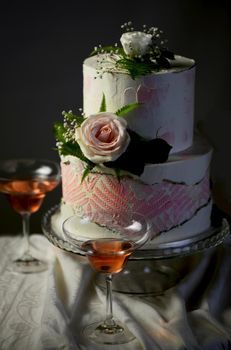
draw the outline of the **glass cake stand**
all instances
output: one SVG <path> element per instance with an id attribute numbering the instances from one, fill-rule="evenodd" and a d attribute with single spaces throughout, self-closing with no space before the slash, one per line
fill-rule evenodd
<path id="1" fill-rule="evenodd" d="M 131 294 L 159 294 L 175 285 L 194 269 L 198 264 L 202 258 L 206 250 L 220 246 L 230 233 L 228 221 L 223 218 L 220 225 L 214 227 L 212 226 L 207 230 L 200 233 L 196 236 L 171 242 L 156 244 L 152 244 L 151 249 L 145 247 L 135 251 L 129 259 L 124 270 L 113 279 L 113 290 L 116 292 Z M 52 226 L 52 217 L 56 214 L 59 209 L 59 204 L 49 209 L 42 219 L 42 225 L 43 233 L 52 244 L 63 250 L 81 255 L 83 254 L 69 242 L 65 241 L 62 234 L 56 232 Z M 97 285 L 104 288 L 104 280 L 99 273 L 96 281 Z"/>

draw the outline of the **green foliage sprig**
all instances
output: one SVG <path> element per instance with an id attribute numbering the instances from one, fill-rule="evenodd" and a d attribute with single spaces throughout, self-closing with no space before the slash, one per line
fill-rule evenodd
<path id="1" fill-rule="evenodd" d="M 157 28 L 152 27 L 148 28 L 145 24 L 143 27 L 142 32 L 152 35 L 152 43 L 149 48 L 149 52 L 141 57 L 130 57 L 125 53 L 124 49 L 116 44 L 113 46 L 101 46 L 95 47 L 93 53 L 92 51 L 91 56 L 95 55 L 99 55 L 99 67 L 98 76 L 101 77 L 104 71 L 103 68 L 104 60 L 100 61 L 100 54 L 108 54 L 112 62 L 114 62 L 114 67 L 121 70 L 126 72 L 134 79 L 138 77 L 143 76 L 162 69 L 168 69 L 170 66 L 170 60 L 174 60 L 175 58 L 174 54 L 166 47 L 167 40 L 162 38 L 163 32 Z M 127 32 L 135 30 L 132 26 L 132 22 L 128 22 L 121 26 Z"/>
<path id="2" fill-rule="evenodd" d="M 54 134 L 57 141 L 56 145 L 60 154 L 64 156 L 71 155 L 77 157 L 88 164 L 90 167 L 94 164 L 88 159 L 84 156 L 77 142 L 75 141 L 74 136 L 76 127 L 80 127 L 85 118 L 81 115 L 75 115 L 72 111 L 66 112 L 65 111 L 61 114 L 64 116 L 64 123 L 56 122 L 54 125 Z"/>
<path id="3" fill-rule="evenodd" d="M 128 104 L 122 107 L 115 112 L 116 115 L 122 117 L 124 117 L 129 113 L 137 108 L 143 104 L 141 103 L 130 103 L 132 104 Z"/>

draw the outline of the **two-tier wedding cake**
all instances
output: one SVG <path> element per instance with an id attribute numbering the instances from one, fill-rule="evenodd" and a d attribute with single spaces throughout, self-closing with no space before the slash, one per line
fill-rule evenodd
<path id="1" fill-rule="evenodd" d="M 92 55 L 83 62 L 83 114 L 75 115 L 72 111 L 64 112 L 64 122 L 55 124 L 57 144 L 61 159 L 63 193 L 60 208 L 52 218 L 52 224 L 56 231 L 60 232 L 64 220 L 75 213 L 80 215 L 94 211 L 103 221 L 103 213 L 118 213 L 123 217 L 135 212 L 142 214 L 152 223 L 153 243 L 166 242 L 193 236 L 209 228 L 212 203 L 210 189 L 210 177 L 209 170 L 212 152 L 211 147 L 198 135 L 194 134 L 194 91 L 196 66 L 194 60 L 176 55 L 167 50 L 161 32 L 157 28 L 144 26 L 141 31 L 135 31 L 130 22 L 122 26 L 124 31 L 121 38 L 121 46 L 95 47 Z"/>

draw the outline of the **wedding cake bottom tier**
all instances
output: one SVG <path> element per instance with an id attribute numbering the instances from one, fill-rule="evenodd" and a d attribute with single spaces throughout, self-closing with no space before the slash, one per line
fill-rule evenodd
<path id="1" fill-rule="evenodd" d="M 105 169 L 97 169 L 91 172 L 82 180 L 84 165 L 78 158 L 70 156 L 62 158 L 62 181 L 63 197 L 58 212 L 52 217 L 52 227 L 62 235 L 62 223 L 68 217 L 74 214 L 81 215 L 94 212 L 99 218 L 100 214 L 103 225 L 103 214 L 117 214 L 121 215 L 121 220 L 135 212 L 143 215 L 152 224 L 152 239 L 150 244 L 162 243 L 187 238 L 202 232 L 210 227 L 210 220 L 212 204 L 210 189 L 210 181 L 209 168 L 211 157 L 211 148 L 205 143 L 197 139 L 193 147 L 183 152 L 170 156 L 169 161 L 163 164 L 147 165 L 141 178 L 125 175 L 119 180 L 114 174 L 105 173 Z"/>
<path id="2" fill-rule="evenodd" d="M 192 218 L 178 226 L 170 229 L 167 231 L 160 234 L 156 234 L 156 232 L 152 230 L 153 237 L 149 243 L 142 249 L 151 249 L 155 247 L 160 244 L 169 243 L 175 241 L 179 241 L 183 240 L 187 238 L 192 238 L 206 230 L 210 227 L 210 217 L 212 206 L 211 200 L 206 206 L 198 210 Z M 65 240 L 65 238 L 62 229 L 62 225 L 65 220 L 72 215 L 76 214 L 72 206 L 61 202 L 60 208 L 52 215 L 51 221 L 52 229 L 61 239 Z"/>

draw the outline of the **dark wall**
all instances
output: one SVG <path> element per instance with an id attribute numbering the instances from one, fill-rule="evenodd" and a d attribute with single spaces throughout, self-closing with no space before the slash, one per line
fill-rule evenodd
<path id="1" fill-rule="evenodd" d="M 231 114 L 230 103 L 230 50 L 230 13 L 228 9 L 228 2 L 203 1 L 195 0 L 183 1 L 179 0 L 127 2 L 123 1 L 61 1 L 48 1 L 8 1 L 1 5 L 0 14 L 0 133 L 0 159 L 16 157 L 33 157 L 53 159 L 59 161 L 57 153 L 53 150 L 55 143 L 52 128 L 54 121 L 62 119 L 61 114 L 62 110 L 75 110 L 82 106 L 82 63 L 96 45 L 100 44 L 104 45 L 118 43 L 121 34 L 120 25 L 131 19 L 138 30 L 142 24 L 153 25 L 163 29 L 169 41 L 169 48 L 175 52 L 195 59 L 197 63 L 197 72 L 195 110 L 195 124 L 199 123 L 215 147 L 212 169 L 212 176 L 225 190 L 227 197 L 231 194 L 231 172 L 229 164 Z M 20 223 L 18 215 L 12 212 L 5 198 L 0 195 L 0 232 L 18 232 Z M 61 187 L 48 195 L 40 211 L 32 216 L 32 230 L 38 232 L 40 228 L 41 215 L 49 208 L 60 201 Z"/>

